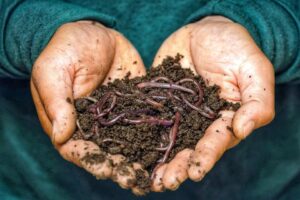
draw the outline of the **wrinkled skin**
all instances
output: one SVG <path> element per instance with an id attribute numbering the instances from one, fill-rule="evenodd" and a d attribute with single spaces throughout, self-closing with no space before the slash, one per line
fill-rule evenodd
<path id="1" fill-rule="evenodd" d="M 77 98 L 89 95 L 96 87 L 109 81 L 118 78 L 123 78 L 130 71 L 131 77 L 145 75 L 145 69 L 142 60 L 137 52 L 127 39 L 119 33 L 111 29 L 105 27 L 98 23 L 89 21 L 81 21 L 62 25 L 53 36 L 49 43 L 39 56 L 34 65 L 31 78 L 31 90 L 33 98 L 42 126 L 51 139 L 54 145 L 61 155 L 67 160 L 83 168 L 90 173 L 100 179 L 113 178 L 122 188 L 132 188 L 135 193 L 140 194 L 139 188 L 127 184 L 128 179 L 135 179 L 134 166 L 129 167 L 130 175 L 126 176 L 120 176 L 118 170 L 118 163 L 125 159 L 120 155 L 110 155 L 106 154 L 106 160 L 102 163 L 93 165 L 85 162 L 81 159 L 88 153 L 102 154 L 98 146 L 92 142 L 80 140 L 75 141 L 69 140 L 75 129 L 76 114 L 73 102 Z"/>
<path id="2" fill-rule="evenodd" d="M 174 33 L 163 43 L 156 56 L 154 61 L 153 66 L 157 66 L 166 55 L 174 56 L 179 53 L 185 56 L 181 61 L 183 68 L 189 68 L 203 77 L 208 85 L 218 84 L 221 88 L 220 96 L 228 101 L 241 103 L 241 107 L 237 112 L 229 111 L 222 111 L 222 117 L 213 122 L 206 131 L 204 137 L 199 141 L 194 149 L 186 149 L 178 153 L 174 159 L 169 163 L 162 166 L 158 169 L 156 179 L 153 181 L 152 190 L 159 192 L 165 189 L 176 190 L 183 181 L 188 178 L 195 181 L 200 181 L 204 178 L 205 174 L 209 172 L 225 151 L 237 145 L 241 140 L 246 138 L 253 130 L 258 128 L 267 124 L 273 119 L 275 114 L 274 107 L 274 74 L 273 67 L 271 63 L 257 46 L 245 28 L 221 16 L 205 17 L 196 23 L 190 24 L 178 30 Z M 227 129 L 227 126 L 232 127 L 233 133 Z"/>
<path id="3" fill-rule="evenodd" d="M 223 17 L 214 16 L 205 18 L 196 23 L 185 26 L 174 33 L 163 43 L 154 60 L 153 66 L 157 66 L 167 55 L 174 56 L 179 53 L 185 56 L 181 61 L 182 66 L 190 69 L 204 77 L 208 85 L 218 84 L 221 88 L 221 97 L 233 102 L 239 102 L 243 105 L 236 113 L 229 111 L 222 111 L 222 117 L 218 119 L 206 130 L 206 134 L 198 143 L 195 149 L 186 149 L 178 153 L 174 159 L 169 163 L 162 165 L 157 171 L 156 177 L 153 181 L 152 190 L 159 192 L 165 189 L 175 190 L 187 178 L 197 181 L 202 180 L 206 173 L 210 171 L 226 150 L 233 147 L 248 136 L 253 130 L 269 123 L 274 118 L 274 72 L 271 64 L 255 43 L 247 31 L 241 26 Z M 145 75 L 145 70 L 142 60 L 132 45 L 120 34 L 97 23 L 86 21 L 81 21 L 61 26 L 38 58 L 33 68 L 31 82 L 32 94 L 42 126 L 59 152 L 66 160 L 70 161 L 83 168 L 100 179 L 111 178 L 123 188 L 131 188 L 134 193 L 142 194 L 138 187 L 127 183 L 135 177 L 134 169 L 140 168 L 139 163 L 129 167 L 130 175 L 124 177 L 118 170 L 118 164 L 125 159 L 122 155 L 112 155 L 106 154 L 106 159 L 102 164 L 92 165 L 84 162 L 80 159 L 88 152 L 101 154 L 100 150 L 95 143 L 80 140 L 76 141 L 69 140 L 75 129 L 75 123 L 76 117 L 73 100 L 89 94 L 98 86 L 116 78 L 122 78 L 130 71 L 131 77 Z M 233 133 L 227 129 L 227 125 L 233 128 Z M 138 64 L 133 64 L 135 60 Z"/>

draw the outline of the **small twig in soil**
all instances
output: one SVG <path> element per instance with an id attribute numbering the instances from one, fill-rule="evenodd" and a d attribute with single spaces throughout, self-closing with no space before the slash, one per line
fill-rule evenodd
<path id="1" fill-rule="evenodd" d="M 153 95 L 154 96 L 151 96 L 153 99 L 164 100 L 168 98 L 165 96 Z"/>
<path id="2" fill-rule="evenodd" d="M 79 131 L 83 134 L 85 134 L 85 133 L 82 128 L 80 124 L 79 119 L 77 119 L 76 122 L 77 127 Z"/>
<path id="3" fill-rule="evenodd" d="M 88 96 L 89 97 L 84 97 L 82 98 L 90 101 L 94 103 L 98 102 L 98 100 L 92 97 Z"/>
<path id="4" fill-rule="evenodd" d="M 169 145 L 164 147 L 159 147 L 155 148 L 155 150 L 160 151 L 166 151 L 169 147 Z"/>
<path id="5" fill-rule="evenodd" d="M 111 138 L 106 138 L 101 141 L 102 143 L 109 142 L 120 144 L 124 145 L 124 142 L 123 142 L 119 140 L 115 140 Z"/>

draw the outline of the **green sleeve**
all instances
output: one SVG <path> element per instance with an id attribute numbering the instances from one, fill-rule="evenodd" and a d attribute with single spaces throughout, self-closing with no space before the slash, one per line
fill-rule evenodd
<path id="1" fill-rule="evenodd" d="M 25 79 L 30 76 L 32 65 L 37 57 L 43 49 L 59 26 L 65 23 L 81 20 L 93 20 L 98 21 L 107 26 L 114 26 L 114 19 L 111 17 L 91 9 L 85 8 L 58 0 L 1 0 L 0 3 L 0 77 L 5 77 Z"/>
<path id="2" fill-rule="evenodd" d="M 276 74 L 276 83 L 300 83 L 300 0 L 220 0 L 212 0 L 207 2 L 198 10 L 189 17 L 188 22 L 193 22 L 210 15 L 221 15 L 230 19 L 244 26 L 250 33 L 258 45 L 266 55 L 270 59 L 274 66 Z"/>

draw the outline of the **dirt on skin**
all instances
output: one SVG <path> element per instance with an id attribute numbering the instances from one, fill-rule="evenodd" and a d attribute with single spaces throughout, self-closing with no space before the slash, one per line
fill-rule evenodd
<path id="1" fill-rule="evenodd" d="M 219 86 L 206 86 L 203 79 L 199 76 L 195 76 L 191 70 L 182 68 L 179 62 L 182 57 L 178 55 L 174 58 L 168 57 L 158 66 L 149 70 L 145 76 L 129 79 L 128 76 L 121 80 L 115 80 L 107 85 L 102 85 L 87 98 L 83 98 L 75 100 L 75 105 L 78 117 L 77 125 L 77 129 L 72 139 L 82 139 L 94 142 L 105 152 L 112 154 L 122 154 L 127 158 L 126 165 L 135 162 L 142 164 L 143 168 L 151 174 L 156 165 L 161 162 L 169 162 L 180 151 L 186 148 L 193 149 L 208 127 L 214 120 L 220 117 L 218 113 L 222 110 L 237 110 L 240 105 L 230 103 L 223 99 L 219 98 Z M 137 170 L 136 175 L 137 179 L 136 184 L 146 192 L 150 190 L 151 178 L 145 175 L 142 170 Z M 93 163 L 104 160 L 89 154 L 84 159 L 88 162 Z M 189 90 L 174 88 L 174 85 L 181 86 Z M 196 84 L 200 85 L 203 95 L 201 97 L 201 92 Z M 176 120 L 178 120 L 178 124 L 177 131 L 175 130 Z M 169 147 L 169 154 L 166 155 L 167 147 Z M 170 144 L 171 140 L 175 143 Z"/>

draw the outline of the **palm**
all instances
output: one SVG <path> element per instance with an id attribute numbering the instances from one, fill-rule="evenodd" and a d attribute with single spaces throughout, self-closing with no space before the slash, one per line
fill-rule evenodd
<path id="1" fill-rule="evenodd" d="M 153 65 L 156 66 L 164 55 L 169 55 L 173 56 L 179 53 L 185 56 L 181 62 L 183 67 L 192 69 L 196 73 L 200 74 L 205 80 L 208 85 L 218 84 L 221 88 L 220 96 L 228 101 L 239 102 L 243 105 L 235 114 L 233 111 L 222 111 L 222 117 L 213 122 L 206 132 L 203 138 L 199 141 L 194 150 L 185 150 L 181 152 L 168 164 L 162 167 L 157 172 L 157 178 L 154 182 L 153 187 L 154 191 L 159 191 L 164 187 L 171 189 L 175 189 L 188 177 L 194 180 L 201 180 L 208 171 L 213 167 L 215 163 L 223 154 L 228 149 L 239 143 L 239 141 L 249 135 L 252 130 L 268 123 L 273 118 L 274 108 L 273 95 L 274 97 L 274 75 L 272 66 L 257 46 L 246 30 L 240 26 L 224 18 L 215 17 L 212 19 L 205 19 L 180 29 L 166 40 L 159 51 Z M 232 126 L 234 134 L 227 128 Z M 256 122 L 249 125 L 249 121 Z"/>
<path id="2" fill-rule="evenodd" d="M 32 94 L 37 110 L 40 121 L 45 131 L 51 138 L 54 144 L 64 158 L 84 168 L 98 178 L 108 178 L 112 176 L 117 177 L 116 180 L 122 187 L 132 187 L 127 184 L 127 179 L 132 178 L 131 175 L 124 177 L 118 176 L 118 172 L 114 170 L 111 161 L 116 165 L 123 159 L 120 155 L 111 156 L 103 153 L 96 144 L 87 141 L 79 140 L 74 141 L 69 140 L 75 129 L 76 114 L 73 102 L 78 98 L 88 95 L 98 86 L 116 78 L 123 78 L 130 71 L 132 76 L 143 75 L 145 71 L 142 60 L 132 45 L 120 34 L 97 23 L 86 21 L 82 21 L 63 25 L 54 35 L 35 63 L 32 74 L 31 83 Z M 85 163 L 82 159 L 88 153 L 106 156 L 104 163 L 94 164 Z M 132 62 L 137 63 L 132 67 Z"/>

